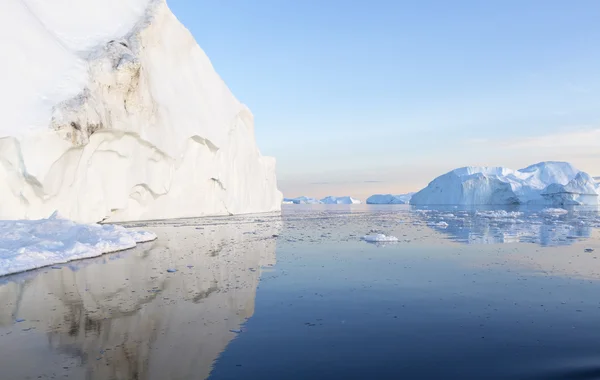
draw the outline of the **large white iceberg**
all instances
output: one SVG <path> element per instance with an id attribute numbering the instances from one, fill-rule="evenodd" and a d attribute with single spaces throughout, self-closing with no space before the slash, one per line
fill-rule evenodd
<path id="1" fill-rule="evenodd" d="M 337 197 L 333 196 L 329 196 L 324 198 L 319 201 L 324 204 L 361 204 L 361 201 L 353 198 L 349 196 Z"/>
<path id="2" fill-rule="evenodd" d="M 156 238 L 155 234 L 148 232 L 132 230 L 116 225 L 80 224 L 53 216 L 49 219 L 35 220 L 0 221 L 0 276 L 12 273 L 20 272 L 42 267 L 59 263 L 65 263 L 73 260 L 94 257 L 107 253 L 133 248 L 137 243 L 150 241 Z"/>
<path id="3" fill-rule="evenodd" d="M 598 205 L 598 186 L 590 175 L 577 169 L 569 163 L 563 162 L 542 162 L 516 171 L 501 167 L 465 167 L 457 169 L 436 178 L 425 188 L 412 196 L 410 203 L 414 205 L 490 205 L 531 204 L 561 206 L 566 205 Z"/>
<path id="4" fill-rule="evenodd" d="M 253 114 L 232 95 L 192 36 L 170 11 L 165 0 L 4 0 L 0 5 L 0 41 L 5 59 L 0 60 L 0 111 L 2 118 L 0 125 L 0 196 L 0 219 L 34 219 L 47 217 L 57 210 L 67 218 L 84 222 L 133 220 L 272 211 L 280 209 L 282 197 L 276 186 L 274 158 L 262 157 L 255 143 Z"/>
<path id="5" fill-rule="evenodd" d="M 414 193 L 409 193 L 405 194 L 396 195 L 388 194 L 376 194 L 369 197 L 366 201 L 367 204 L 409 204 L 410 200 Z"/>

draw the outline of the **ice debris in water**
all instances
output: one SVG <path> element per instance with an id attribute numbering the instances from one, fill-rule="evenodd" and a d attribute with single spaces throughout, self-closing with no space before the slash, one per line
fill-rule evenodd
<path id="1" fill-rule="evenodd" d="M 568 210 L 560 208 L 547 208 L 542 211 L 544 214 L 551 215 L 563 215 L 568 213 Z"/>
<path id="2" fill-rule="evenodd" d="M 514 211 L 510 212 L 505 210 L 493 210 L 489 211 L 478 211 L 476 212 L 476 216 L 492 219 L 499 218 L 517 218 L 523 215 L 523 213 Z"/>
<path id="3" fill-rule="evenodd" d="M 370 234 L 362 237 L 362 241 L 363 240 L 367 242 L 397 242 L 399 238 L 392 236 L 387 236 L 384 234 Z"/>

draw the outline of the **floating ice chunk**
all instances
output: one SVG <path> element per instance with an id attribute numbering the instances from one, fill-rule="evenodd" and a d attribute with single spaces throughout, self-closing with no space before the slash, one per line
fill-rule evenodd
<path id="1" fill-rule="evenodd" d="M 505 210 L 493 210 L 491 211 L 480 211 L 476 212 L 476 216 L 493 219 L 517 218 L 523 215 L 523 213 L 521 212 L 509 212 Z"/>
<path id="2" fill-rule="evenodd" d="M 80 224 L 64 219 L 54 219 L 5 221 L 0 221 L 0 276 L 8 274 L 30 270 L 51 265 L 64 263 L 74 260 L 99 256 L 103 254 L 127 249 L 135 247 L 137 243 L 149 241 L 156 239 L 156 235 L 149 232 L 130 230 L 121 226 L 93 224 Z M 58 268 L 62 267 L 52 266 Z"/>
<path id="3" fill-rule="evenodd" d="M 370 234 L 362 237 L 362 240 L 369 242 L 397 242 L 399 238 L 392 236 L 387 236 L 384 234 Z"/>
<path id="4" fill-rule="evenodd" d="M 568 213 L 568 210 L 560 208 L 547 208 L 542 211 L 544 214 L 551 215 L 563 215 Z"/>
<path id="5" fill-rule="evenodd" d="M 428 222 L 427 225 L 433 227 L 446 228 L 450 225 L 448 223 L 443 221 L 438 221 L 440 222 Z"/>

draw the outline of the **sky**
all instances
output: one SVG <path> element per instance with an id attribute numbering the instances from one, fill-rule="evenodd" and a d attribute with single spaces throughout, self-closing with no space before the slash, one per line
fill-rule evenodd
<path id="1" fill-rule="evenodd" d="M 421 189 L 437 176 L 460 166 L 504 166 L 516 169 L 545 160 L 568 161 L 592 175 L 600 175 L 600 21 L 600 0 L 505 0 L 501 1 L 433 0 L 167 0 L 170 8 L 196 39 L 236 97 L 249 106 L 255 117 L 256 140 L 263 155 L 276 156 L 279 187 L 287 197 L 301 196 L 349 195 L 363 199 L 374 193 L 402 193 Z"/>

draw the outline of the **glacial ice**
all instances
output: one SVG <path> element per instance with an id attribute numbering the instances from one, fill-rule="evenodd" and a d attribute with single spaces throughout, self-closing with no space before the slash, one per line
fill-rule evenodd
<path id="1" fill-rule="evenodd" d="M 295 198 L 284 198 L 283 202 L 285 203 L 292 204 L 319 204 L 321 203 L 318 199 L 310 197 L 302 196 Z"/>
<path id="2" fill-rule="evenodd" d="M 556 206 L 577 205 L 598 205 L 598 186 L 590 175 L 580 171 L 570 164 L 565 162 L 542 162 L 516 171 L 501 167 L 465 167 L 457 169 L 436 178 L 425 188 L 412 196 L 410 203 L 414 205 L 515 205 L 519 204 Z"/>
<path id="3" fill-rule="evenodd" d="M 50 218 L 41 220 L 6 220 L 0 221 L 0 276 L 12 273 L 16 273 L 79 259 L 95 257 L 107 253 L 133 248 L 138 243 L 150 241 L 156 239 L 156 235 L 149 232 L 134 230 L 115 225 L 85 224 L 80 224 L 54 216 Z"/>
<path id="4" fill-rule="evenodd" d="M 79 222 L 118 221 L 262 212 L 280 210 L 282 197 L 276 186 L 274 158 L 262 157 L 255 143 L 253 114 L 232 95 L 192 36 L 170 11 L 165 0 L 4 0 L 0 6 L 0 38 L 5 58 L 0 61 L 0 111 L 3 115 L 0 127 L 0 199 L 0 219 L 39 219 L 49 217 L 56 209 L 65 217 Z"/>
<path id="5" fill-rule="evenodd" d="M 319 201 L 323 204 L 361 204 L 361 201 L 353 198 L 349 196 L 338 197 L 332 196 L 327 196 Z"/>
<path id="6" fill-rule="evenodd" d="M 369 197 L 366 201 L 367 204 L 408 204 L 411 198 L 414 193 L 409 193 L 405 194 L 396 195 L 388 194 L 376 194 Z"/>

